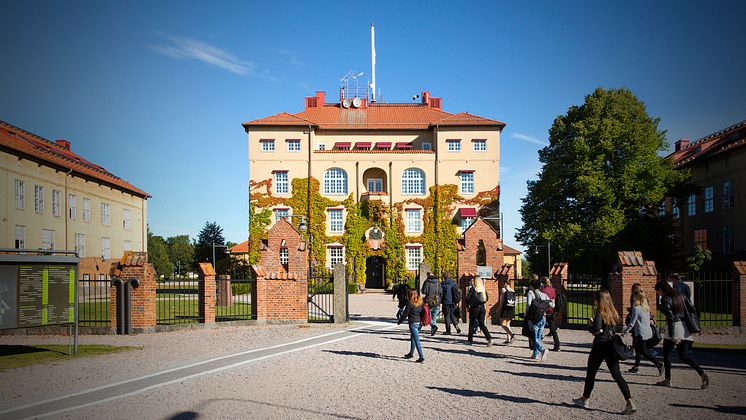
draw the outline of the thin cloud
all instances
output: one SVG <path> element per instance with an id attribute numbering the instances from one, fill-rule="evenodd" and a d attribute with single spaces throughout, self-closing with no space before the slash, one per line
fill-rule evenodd
<path id="1" fill-rule="evenodd" d="M 300 58 L 298 52 L 293 50 L 277 49 L 270 49 L 271 52 L 281 55 L 287 58 L 290 64 L 299 69 L 304 67 L 305 65 L 304 61 Z"/>
<path id="2" fill-rule="evenodd" d="M 149 48 L 165 56 L 176 59 L 193 59 L 228 71 L 241 76 L 250 76 L 257 77 L 263 80 L 278 81 L 268 70 L 261 70 L 257 64 L 251 61 L 245 60 L 238 57 L 228 51 L 206 43 L 202 41 L 186 37 L 178 37 L 160 33 L 160 35 L 170 41 L 170 45 L 161 45 L 149 46 Z"/>
<path id="3" fill-rule="evenodd" d="M 510 137 L 519 140 L 540 145 L 545 146 L 549 146 L 549 143 L 548 143 L 533 136 L 527 134 L 521 133 L 511 133 Z"/>

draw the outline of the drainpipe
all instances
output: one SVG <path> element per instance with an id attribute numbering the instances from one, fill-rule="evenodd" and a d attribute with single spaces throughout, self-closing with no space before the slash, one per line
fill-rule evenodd
<path id="1" fill-rule="evenodd" d="M 307 208 L 308 220 L 307 231 L 308 235 L 307 239 L 308 271 L 308 276 L 307 281 L 310 281 L 312 270 L 312 257 L 313 259 L 311 237 L 312 239 L 312 232 L 311 195 L 311 185 L 312 163 L 312 143 L 311 139 L 312 135 L 312 127 L 309 123 L 308 127 L 309 131 L 308 136 L 308 158 L 307 191 Z"/>
<path id="2" fill-rule="evenodd" d="M 64 199 L 65 205 L 64 209 L 65 231 L 65 249 L 69 249 L 68 234 L 68 226 L 69 222 L 68 207 L 69 204 L 68 199 L 69 199 L 68 195 L 67 180 L 69 176 L 73 170 L 71 167 L 65 175 L 64 184 L 64 195 L 65 195 Z"/>
<path id="3" fill-rule="evenodd" d="M 389 216 L 390 228 L 393 227 L 393 191 L 392 168 L 392 163 L 390 160 L 389 165 L 389 176 L 388 174 L 389 180 L 389 205 L 390 207 L 389 212 Z"/>
<path id="4" fill-rule="evenodd" d="M 439 198 L 439 173 L 438 169 L 439 165 L 439 149 L 437 141 L 438 135 L 438 125 L 436 125 L 434 133 L 435 153 L 435 163 L 434 167 L 435 177 L 435 185 L 436 187 L 434 199 L 435 206 L 434 210 L 434 220 L 436 236 L 437 238 L 439 234 L 439 216 L 438 212 Z M 441 274 L 440 265 L 440 241 L 437 239 L 436 244 L 435 269 L 436 273 Z"/>
<path id="5" fill-rule="evenodd" d="M 359 161 L 355 163 L 356 177 L 356 203 L 359 203 L 360 199 L 359 190 Z"/>

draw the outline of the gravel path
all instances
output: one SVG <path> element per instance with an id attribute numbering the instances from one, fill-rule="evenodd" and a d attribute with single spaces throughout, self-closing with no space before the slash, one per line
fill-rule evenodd
<path id="1" fill-rule="evenodd" d="M 566 405 L 581 393 L 591 336 L 581 331 L 560 330 L 564 351 L 550 354 L 549 360 L 540 364 L 530 361 L 525 339 L 516 340 L 513 345 L 486 348 L 480 335 L 474 346 L 465 346 L 465 336 L 424 336 L 426 362 L 420 365 L 400 357 L 409 349 L 408 334 L 404 325 L 387 329 L 380 322 L 351 338 L 269 358 L 229 370 L 150 390 L 145 393 L 62 414 L 61 418 L 299 418 L 392 418 L 420 414 L 448 418 L 514 418 L 561 417 L 586 418 L 610 417 L 623 408 L 623 397 L 606 370 L 599 373 L 592 400 L 594 410 L 586 411 Z M 84 336 L 80 342 L 142 346 L 142 350 L 1 372 L 0 410 L 121 380 L 137 377 L 192 362 L 252 349 L 258 349 L 351 327 L 330 325 L 234 327 L 132 336 Z M 654 368 L 643 364 L 640 375 L 625 374 L 642 418 L 726 418 L 746 415 L 744 402 L 746 362 L 738 356 L 697 352 L 696 357 L 712 377 L 709 390 L 699 390 L 699 378 L 693 370 L 674 367 L 672 389 L 650 386 L 659 379 Z M 397 308 L 389 295 L 368 293 L 350 296 L 351 315 L 372 321 L 391 318 Z M 0 337 L 0 344 L 53 342 L 66 343 L 66 337 L 5 337 Z M 493 341 L 500 344 L 505 338 L 501 332 Z"/>

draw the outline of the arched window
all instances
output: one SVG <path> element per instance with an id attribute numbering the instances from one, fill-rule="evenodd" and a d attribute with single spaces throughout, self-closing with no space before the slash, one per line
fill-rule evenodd
<path id="1" fill-rule="evenodd" d="M 425 195 L 425 175 L 422 170 L 415 168 L 407 168 L 402 174 L 402 195 Z"/>
<path id="2" fill-rule="evenodd" d="M 323 194 L 328 195 L 347 195 L 347 175 L 345 171 L 339 168 L 331 168 L 326 171 L 324 175 Z"/>
<path id="3" fill-rule="evenodd" d="M 487 264 L 486 248 L 484 242 L 480 239 L 478 243 L 476 258 L 476 265 L 479 266 L 486 266 Z"/>

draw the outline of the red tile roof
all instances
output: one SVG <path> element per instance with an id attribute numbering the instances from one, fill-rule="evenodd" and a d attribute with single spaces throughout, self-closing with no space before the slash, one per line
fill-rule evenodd
<path id="1" fill-rule="evenodd" d="M 667 158 L 672 160 L 675 167 L 688 167 L 696 162 L 746 145 L 746 119 L 720 131 L 709 135 L 690 143 L 681 149 L 668 155 Z"/>
<path id="2" fill-rule="evenodd" d="M 26 158 L 41 161 L 49 165 L 71 170 L 73 175 L 92 179 L 105 185 L 145 198 L 151 197 L 148 193 L 136 187 L 111 173 L 104 168 L 85 159 L 58 144 L 14 126 L 4 121 L 0 121 L 0 149 L 8 149 L 14 154 L 18 154 Z"/>
<path id="3" fill-rule="evenodd" d="M 234 246 L 228 249 L 231 254 L 239 254 L 248 253 L 248 240 Z"/>
<path id="4" fill-rule="evenodd" d="M 337 104 L 326 104 L 320 107 L 309 107 L 302 112 L 294 114 L 284 113 L 243 123 L 245 130 L 252 126 L 303 125 L 314 125 L 322 129 L 427 129 L 433 125 L 454 126 L 460 126 L 471 125 L 504 127 L 506 123 L 466 113 L 453 114 L 422 104 L 384 104 L 376 103 L 364 108 L 346 109 Z"/>
<path id="5" fill-rule="evenodd" d="M 503 243 L 503 251 L 505 255 L 518 255 L 522 253 L 522 252 L 511 247 Z"/>

